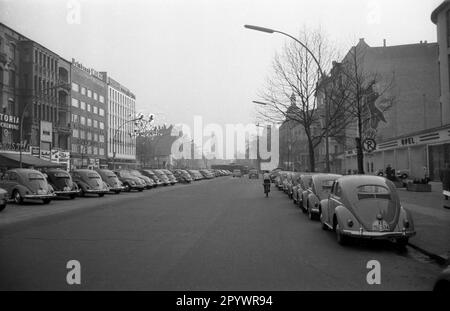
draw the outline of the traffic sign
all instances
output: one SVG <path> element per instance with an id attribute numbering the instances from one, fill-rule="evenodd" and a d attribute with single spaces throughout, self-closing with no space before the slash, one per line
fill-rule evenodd
<path id="1" fill-rule="evenodd" d="M 364 151 L 371 153 L 372 152 L 376 149 L 376 141 L 374 139 L 370 138 L 366 138 L 363 142 L 363 147 Z"/>

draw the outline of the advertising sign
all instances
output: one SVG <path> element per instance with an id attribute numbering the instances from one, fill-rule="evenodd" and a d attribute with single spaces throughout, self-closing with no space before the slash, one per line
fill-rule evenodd
<path id="1" fill-rule="evenodd" d="M 0 128 L 12 130 L 19 130 L 20 122 L 20 118 L 16 116 L 11 115 L 3 114 L 0 113 Z"/>
<path id="2" fill-rule="evenodd" d="M 51 143 L 52 141 L 52 123 L 50 122 L 40 120 L 40 138 L 41 142 L 47 142 Z"/>
<path id="3" fill-rule="evenodd" d="M 40 158 L 44 160 L 50 161 L 51 159 L 51 151 L 44 150 L 40 150 Z"/>
<path id="4" fill-rule="evenodd" d="M 51 161 L 54 162 L 58 163 L 59 161 L 59 150 L 52 149 L 51 152 Z"/>
<path id="5" fill-rule="evenodd" d="M 30 146 L 30 151 L 31 155 L 36 157 L 40 157 L 40 148 L 36 146 Z"/>
<path id="6" fill-rule="evenodd" d="M 59 154 L 59 162 L 64 162 L 64 163 L 69 161 L 70 159 L 70 152 L 60 151 Z"/>

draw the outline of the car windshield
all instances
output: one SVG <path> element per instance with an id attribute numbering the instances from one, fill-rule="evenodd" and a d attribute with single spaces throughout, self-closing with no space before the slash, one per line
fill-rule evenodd
<path id="1" fill-rule="evenodd" d="M 44 176 L 39 173 L 29 173 L 28 176 L 28 178 L 31 184 L 32 184 L 36 187 L 43 188 L 45 187 L 46 183 Z"/>
<path id="2" fill-rule="evenodd" d="M 107 178 L 116 178 L 118 177 L 114 174 L 112 173 L 108 173 L 106 174 Z"/>
<path id="3" fill-rule="evenodd" d="M 359 186 L 357 189 L 357 195 L 359 200 L 366 199 L 383 199 L 390 200 L 391 196 L 389 190 L 385 187 L 377 185 L 362 185 L 364 186 Z"/>
<path id="4" fill-rule="evenodd" d="M 322 188 L 325 190 L 329 190 L 331 189 L 334 182 L 334 180 L 323 180 L 322 183 Z"/>

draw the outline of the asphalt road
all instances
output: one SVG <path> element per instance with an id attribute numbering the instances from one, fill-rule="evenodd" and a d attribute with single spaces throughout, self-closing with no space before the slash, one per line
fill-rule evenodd
<path id="1" fill-rule="evenodd" d="M 345 247 L 338 245 L 332 232 L 323 231 L 318 222 L 312 222 L 281 192 L 272 188 L 269 199 L 263 196 L 261 181 L 242 178 L 224 177 L 187 185 L 178 185 L 137 193 L 127 193 L 99 198 L 79 198 L 73 201 L 52 202 L 55 208 L 67 205 L 79 205 L 79 209 L 8 226 L 0 227 L 0 290 L 258 290 L 430 290 L 440 268 L 411 249 L 401 253 L 387 243 L 355 243 Z M 81 263 L 81 285 L 68 285 L 66 281 L 66 263 L 73 258 Z M 369 271 L 366 266 L 369 260 L 378 260 L 381 265 L 381 285 L 367 285 L 366 276 Z"/>

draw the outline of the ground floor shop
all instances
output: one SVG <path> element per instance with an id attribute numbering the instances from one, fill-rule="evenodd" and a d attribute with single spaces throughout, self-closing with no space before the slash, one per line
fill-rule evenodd
<path id="1" fill-rule="evenodd" d="M 369 174 L 374 174 L 379 170 L 384 170 L 389 163 L 396 171 L 402 171 L 407 173 L 410 178 L 424 178 L 426 173 L 432 180 L 439 181 L 439 172 L 445 167 L 445 163 L 450 163 L 450 126 L 433 129 L 411 134 L 407 136 L 403 136 L 379 143 L 375 151 L 364 154 L 364 171 Z M 357 159 L 355 150 L 349 150 L 342 157 L 342 169 L 343 173 L 357 171 Z"/>

